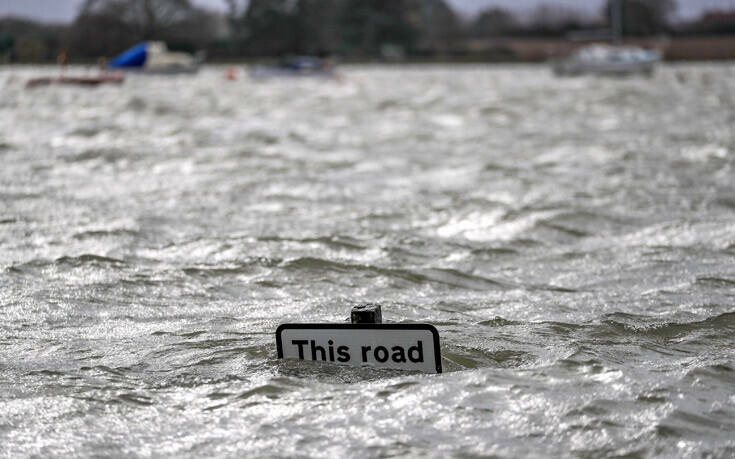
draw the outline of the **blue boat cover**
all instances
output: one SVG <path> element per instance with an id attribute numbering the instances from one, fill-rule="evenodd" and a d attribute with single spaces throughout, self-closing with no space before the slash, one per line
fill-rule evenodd
<path id="1" fill-rule="evenodd" d="M 312 57 L 296 57 L 280 61 L 278 65 L 281 69 L 296 70 L 294 71 L 305 70 L 314 70 L 322 68 L 324 62 L 320 59 Z"/>
<path id="2" fill-rule="evenodd" d="M 109 68 L 128 68 L 143 67 L 146 60 L 148 43 L 147 42 L 143 42 L 127 50 L 118 56 L 109 64 Z"/>

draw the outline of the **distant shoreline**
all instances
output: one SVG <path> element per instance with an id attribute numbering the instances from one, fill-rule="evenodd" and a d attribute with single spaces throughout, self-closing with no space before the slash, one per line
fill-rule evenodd
<path id="1" fill-rule="evenodd" d="M 566 39 L 531 38 L 496 38 L 498 39 L 469 40 L 461 47 L 452 51 L 430 56 L 411 56 L 398 60 L 390 60 L 352 56 L 335 56 L 335 62 L 346 64 L 457 64 L 500 63 L 504 64 L 517 63 L 539 63 L 570 54 L 574 49 L 593 43 L 605 43 L 589 41 L 574 41 Z M 628 39 L 621 44 L 658 50 L 666 62 L 735 61 L 735 36 L 687 36 L 685 37 L 663 37 Z M 220 58 L 213 56 L 207 59 L 207 64 L 240 65 L 274 62 L 277 57 L 239 58 Z M 47 60 L 16 62 L 4 62 L 0 56 L 0 65 L 51 64 L 55 61 Z M 96 65 L 97 60 L 93 58 L 76 59 L 70 55 L 70 64 Z"/>

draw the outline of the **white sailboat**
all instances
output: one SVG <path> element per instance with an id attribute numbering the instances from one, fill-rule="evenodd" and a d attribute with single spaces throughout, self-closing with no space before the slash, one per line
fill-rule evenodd
<path id="1" fill-rule="evenodd" d="M 570 76 L 587 74 L 623 75 L 638 74 L 651 75 L 654 70 L 656 63 L 660 61 L 660 54 L 654 50 L 648 50 L 633 46 L 614 46 L 597 44 L 581 48 L 568 57 L 551 63 L 554 73 L 561 76 Z"/>
<path id="2" fill-rule="evenodd" d="M 115 58 L 109 65 L 110 70 L 138 71 L 143 73 L 154 74 L 196 73 L 204 59 L 204 55 L 200 53 L 196 55 L 180 52 L 170 52 L 164 42 L 148 41 L 139 44 L 127 50 Z"/>
<path id="3" fill-rule="evenodd" d="M 624 46 L 620 45 L 622 34 L 623 20 L 622 1 L 618 0 L 612 9 L 611 16 L 613 44 L 594 44 L 580 48 L 565 58 L 552 61 L 552 68 L 555 74 L 561 76 L 572 76 L 586 74 L 615 75 L 625 75 L 638 74 L 651 75 L 661 58 L 660 54 L 655 50 L 649 50 L 636 46 Z"/>

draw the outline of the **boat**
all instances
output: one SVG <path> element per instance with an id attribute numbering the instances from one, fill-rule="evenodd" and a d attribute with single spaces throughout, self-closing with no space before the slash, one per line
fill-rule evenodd
<path id="1" fill-rule="evenodd" d="M 26 84 L 26 88 L 31 88 L 54 85 L 64 85 L 85 86 L 89 87 L 104 84 L 122 84 L 124 80 L 124 76 L 118 73 L 106 73 L 98 76 L 86 77 L 68 77 L 64 76 L 58 77 L 48 77 L 36 78 L 29 80 Z"/>
<path id="2" fill-rule="evenodd" d="M 652 50 L 647 50 L 637 46 L 625 46 L 621 45 L 623 34 L 623 0 L 611 0 L 610 4 L 611 22 L 610 34 L 611 44 L 592 44 L 576 50 L 568 57 L 551 61 L 552 69 L 557 76 L 573 76 L 587 74 L 624 76 L 636 74 L 651 75 L 657 62 L 661 59 L 659 52 Z"/>
<path id="3" fill-rule="evenodd" d="M 333 64 L 329 59 L 303 56 L 280 60 L 276 65 L 256 65 L 251 72 L 251 78 L 260 79 L 275 77 L 312 77 L 333 78 L 337 77 Z"/>
<path id="4" fill-rule="evenodd" d="M 617 75 L 625 75 L 638 74 L 651 75 L 657 62 L 661 61 L 658 51 L 631 46 L 616 46 L 599 44 L 582 47 L 566 58 L 552 61 L 552 69 L 555 74 L 561 76 L 572 76 L 586 74 Z"/>
<path id="5" fill-rule="evenodd" d="M 110 62 L 108 69 L 126 71 L 135 71 L 147 74 L 167 74 L 196 73 L 204 60 L 204 54 L 200 52 L 195 55 L 187 53 L 169 51 L 165 43 L 158 41 L 147 41 L 136 45 L 122 53 Z"/>

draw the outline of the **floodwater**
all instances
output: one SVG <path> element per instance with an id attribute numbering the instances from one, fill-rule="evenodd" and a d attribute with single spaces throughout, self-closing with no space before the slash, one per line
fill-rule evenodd
<path id="1" fill-rule="evenodd" d="M 22 88 L 27 78 L 55 73 L 55 68 L 1 68 L 0 82 L 0 454 L 6 456 L 422 456 L 733 457 L 735 447 L 735 64 L 662 66 L 651 79 L 554 78 L 544 66 L 371 66 L 342 68 L 342 79 L 224 80 L 224 67 L 209 67 L 197 76 L 129 76 L 123 86 Z M 384 319 L 395 323 L 429 322 L 440 331 L 444 374 L 432 375 L 276 359 L 274 331 L 281 322 L 345 322 L 352 306 L 366 301 L 382 303 Z"/>

